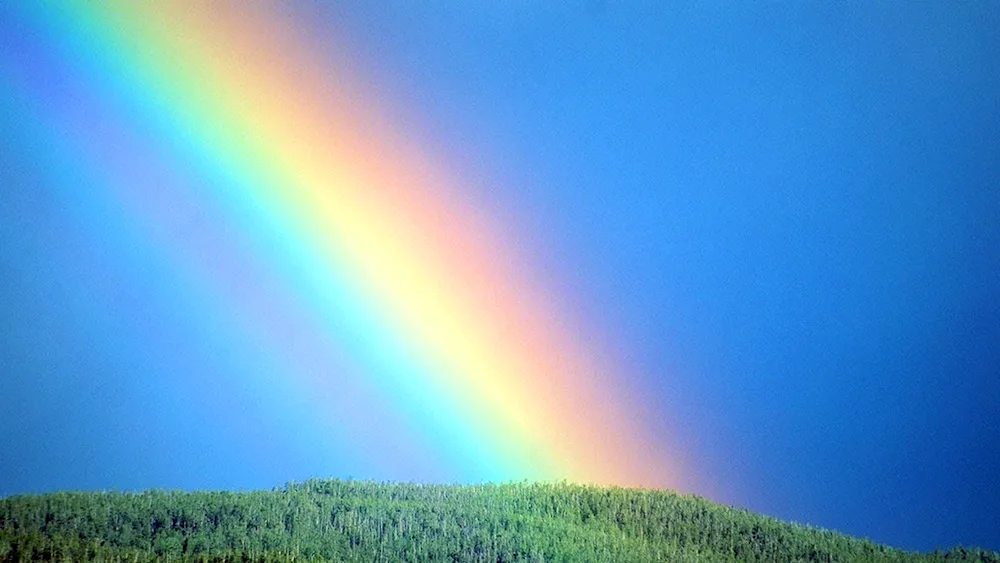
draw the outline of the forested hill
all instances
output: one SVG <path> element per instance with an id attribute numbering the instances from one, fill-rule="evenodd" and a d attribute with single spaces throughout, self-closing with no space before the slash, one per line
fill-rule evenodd
<path id="1" fill-rule="evenodd" d="M 826 530 L 802 526 L 666 491 L 529 483 L 466 486 L 395 484 L 332 480 L 311 480 L 268 491 L 226 492 L 58 493 L 0 499 L 0 560 L 117 561 L 431 561 L 528 562 L 577 561 L 625 562 L 662 561 L 690 562 L 869 561 L 1000 561 L 996 553 L 957 548 L 945 553 L 909 553 Z"/>

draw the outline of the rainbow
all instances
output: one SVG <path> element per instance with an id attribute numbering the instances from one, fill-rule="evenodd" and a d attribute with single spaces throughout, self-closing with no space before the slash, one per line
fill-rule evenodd
<path id="1" fill-rule="evenodd" d="M 462 193 L 463 181 L 422 149 L 422 143 L 384 117 L 390 100 L 376 99 L 320 39 L 303 32 L 292 11 L 267 3 L 193 2 L 42 2 L 4 7 L 8 38 L 0 89 L 50 147 L 50 182 L 98 238 L 114 238 L 171 281 L 178 316 L 211 352 L 253 355 L 254 367 L 227 380 L 234 390 L 255 377 L 277 382 L 307 410 L 317 430 L 299 446 L 329 449 L 331 456 L 353 456 L 374 475 L 445 481 L 556 479 L 629 485 L 674 486 L 679 465 L 647 422 L 649 407 L 629 393 L 626 375 L 589 351 L 579 327 L 557 309 L 517 248 L 491 214 Z"/>

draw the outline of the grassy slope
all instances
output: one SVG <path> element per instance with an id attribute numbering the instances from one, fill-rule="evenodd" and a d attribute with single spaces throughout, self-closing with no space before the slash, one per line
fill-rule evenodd
<path id="1" fill-rule="evenodd" d="M 269 491 L 229 492 L 60 493 L 0 499 L 0 561 L 46 560 L 323 561 L 706 561 L 1000 561 L 996 553 L 957 549 L 944 554 L 909 553 L 830 531 L 806 527 L 666 491 L 592 487 L 567 484 L 516 484 L 465 486 L 394 484 L 330 480 L 314 480 Z"/>

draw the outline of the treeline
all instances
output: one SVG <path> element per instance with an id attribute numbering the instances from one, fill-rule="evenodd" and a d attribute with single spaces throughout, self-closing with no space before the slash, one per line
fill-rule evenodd
<path id="1" fill-rule="evenodd" d="M 555 484 L 510 483 L 467 486 L 396 484 L 332 480 L 311 480 L 267 491 L 224 492 L 58 493 L 0 499 L 0 561 L 180 561 L 271 562 L 300 561 L 413 561 L 536 562 L 620 561 L 733 562 L 897 562 L 965 561 L 1000 562 L 997 553 L 962 548 L 927 554 L 906 552 L 826 530 L 802 526 L 666 491 Z"/>

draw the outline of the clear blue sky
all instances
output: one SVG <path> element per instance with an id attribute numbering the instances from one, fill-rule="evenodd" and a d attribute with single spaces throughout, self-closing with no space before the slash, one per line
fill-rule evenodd
<path id="1" fill-rule="evenodd" d="M 579 306 L 607 318 L 621 345 L 658 389 L 673 432 L 694 451 L 702 485 L 723 501 L 916 549 L 961 543 L 1000 548 L 1000 284 L 1000 2 L 692 2 L 593 2 L 546 8 L 516 2 L 500 8 L 413 8 L 404 3 L 348 12 L 365 55 L 383 61 L 385 87 L 410 96 L 458 156 L 507 180 L 493 196 L 518 213 L 514 219 L 538 235 L 533 242 L 582 298 Z"/>
<path id="2" fill-rule="evenodd" d="M 1000 6 L 999 2 L 683 2 L 592 2 L 546 7 L 510 1 L 503 8 L 393 2 L 379 5 L 299 8 L 309 25 L 343 34 L 329 49 L 350 49 L 349 60 L 371 61 L 372 87 L 407 102 L 394 117 L 439 143 L 432 152 L 490 188 L 475 194 L 524 240 L 539 267 L 551 271 L 583 318 L 604 318 L 612 343 L 656 395 L 665 428 L 689 452 L 693 488 L 715 500 L 916 550 L 970 543 L 1000 550 L 1000 100 Z M 227 474 L 199 474 L 199 460 L 232 458 L 241 450 L 216 434 L 192 430 L 197 459 L 177 458 L 170 469 L 157 469 L 155 448 L 184 452 L 163 414 L 136 415 L 101 398 L 162 392 L 154 408 L 176 413 L 195 408 L 149 381 L 101 380 L 74 386 L 67 379 L 110 362 L 126 371 L 136 351 L 118 351 L 111 360 L 60 322 L 67 307 L 78 316 L 100 317 L 65 287 L 68 273 L 94 251 L 93 243 L 54 242 L 53 195 L 31 191 L 41 173 L 29 164 L 42 141 L 25 132 L 9 99 L 0 115 L 0 330 L 0 436 L 0 494 L 61 488 L 272 486 L 315 460 L 273 460 Z M 85 476 L 66 461 L 87 459 Z M 170 358 L 177 370 L 186 369 L 185 358 Z M 100 286 L 99 271 L 83 277 Z"/>

